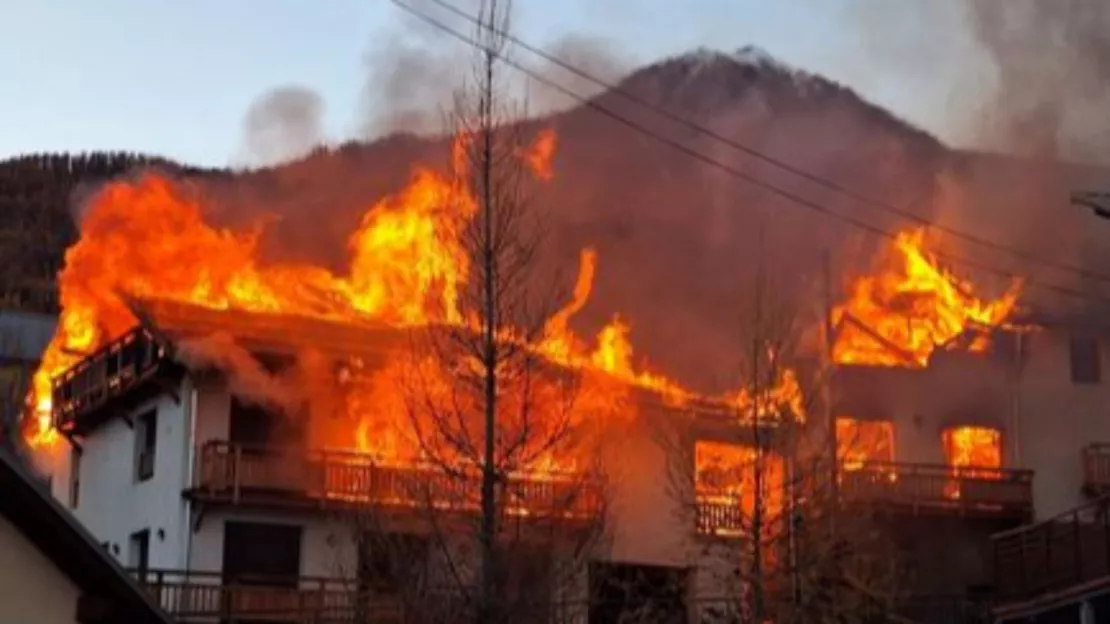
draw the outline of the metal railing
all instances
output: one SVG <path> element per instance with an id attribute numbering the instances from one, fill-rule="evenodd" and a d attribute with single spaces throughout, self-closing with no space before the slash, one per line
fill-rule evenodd
<path id="1" fill-rule="evenodd" d="M 460 511 L 476 511 L 480 505 L 480 474 L 452 474 L 431 465 L 400 465 L 377 462 L 371 455 L 346 451 L 305 450 L 235 444 L 223 441 L 210 441 L 202 446 L 198 455 L 197 478 L 192 494 L 214 501 L 229 503 L 304 505 L 331 508 L 371 505 L 415 508 L 420 507 Z M 600 488 L 579 476 L 553 473 L 533 476 L 510 476 L 502 480 L 501 501 L 507 513 L 520 516 L 593 517 L 601 508 Z"/>
<path id="2" fill-rule="evenodd" d="M 892 462 L 866 462 L 862 465 L 841 471 L 840 493 L 847 502 L 897 506 L 925 510 L 951 510 L 956 512 L 1019 517 L 1028 517 L 1032 512 L 1032 470 L 995 469 L 955 467 L 945 465 Z"/>
<path id="3" fill-rule="evenodd" d="M 992 536 L 994 584 L 1000 602 L 1013 602 L 1031 598 L 1049 592 L 1064 590 L 1077 585 L 1110 577 L 1110 499 L 1101 499 L 1047 520 Z"/>

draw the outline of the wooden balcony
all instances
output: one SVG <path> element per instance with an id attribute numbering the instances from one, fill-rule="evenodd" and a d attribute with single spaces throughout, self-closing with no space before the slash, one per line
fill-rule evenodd
<path id="1" fill-rule="evenodd" d="M 316 508 L 339 510 L 377 507 L 404 510 L 436 510 L 452 512 L 476 512 L 480 506 L 480 478 L 479 474 L 449 474 L 441 468 L 425 465 L 388 465 L 374 461 L 371 456 L 355 452 L 313 451 L 247 446 L 214 440 L 202 446 L 198 455 L 195 486 L 187 493 L 203 502 L 238 505 Z M 545 475 L 532 478 L 513 476 L 503 482 L 500 498 L 504 514 L 517 517 L 587 519 L 595 517 L 601 510 L 601 493 L 597 486 L 570 475 Z"/>
<path id="2" fill-rule="evenodd" d="M 1083 488 L 1085 493 L 1090 496 L 1101 496 L 1110 493 L 1110 443 L 1093 443 L 1083 449 L 1082 454 L 1083 473 L 1084 477 Z"/>
<path id="3" fill-rule="evenodd" d="M 81 434 L 117 414 L 125 413 L 128 407 L 148 397 L 141 391 L 161 389 L 148 383 L 154 380 L 162 373 L 175 368 L 162 345 L 146 330 L 137 328 L 99 349 L 53 380 L 52 389 L 52 415 L 55 427 L 65 434 Z"/>
<path id="4" fill-rule="evenodd" d="M 160 570 L 149 570 L 142 574 L 132 571 L 139 582 L 173 619 L 183 622 L 245 622 L 256 621 L 323 624 L 341 624 L 363 622 L 399 623 L 406 622 L 404 605 L 400 599 L 360 589 L 354 580 L 303 577 L 295 579 L 256 577 L 230 581 L 217 572 L 191 572 Z"/>
<path id="5" fill-rule="evenodd" d="M 841 472 L 840 491 L 844 501 L 877 506 L 908 513 L 939 513 L 1002 518 L 1025 519 L 1032 515 L 1032 471 L 999 469 L 959 468 L 943 465 L 905 463 L 870 462 Z"/>
<path id="6" fill-rule="evenodd" d="M 1047 520 L 992 536 L 994 584 L 1000 610 L 1017 611 L 1046 599 L 1065 599 L 1070 590 L 1089 592 L 1097 590 L 1100 585 L 1110 587 L 1110 499 L 1102 499 Z"/>

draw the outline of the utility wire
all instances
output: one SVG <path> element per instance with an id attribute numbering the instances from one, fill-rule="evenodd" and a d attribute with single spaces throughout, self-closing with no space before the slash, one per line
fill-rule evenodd
<path id="1" fill-rule="evenodd" d="M 517 61 L 498 54 L 501 61 L 527 76 L 618 123 L 625 126 L 697 160 L 807 209 L 844 222 L 866 232 L 893 240 L 897 239 L 897 234 L 851 216 L 834 211 L 823 205 L 763 180 L 692 148 L 674 139 L 662 135 L 642 124 L 613 111 L 586 97 L 545 77 Z M 1070 288 L 1018 275 L 1010 271 L 943 251 L 935 250 L 933 255 L 951 262 L 980 270 L 1080 299 L 1110 303 L 1110 298 L 1086 293 Z M 431 26 L 476 49 L 483 49 L 481 43 L 430 16 L 398 0 L 392 0 L 393 4 Z"/>
<path id="2" fill-rule="evenodd" d="M 935 229 L 965 241 L 1008 254 L 1026 261 L 1061 271 L 1074 273 L 1090 279 L 1110 283 L 1110 276 L 1081 267 L 1053 260 L 933 221 L 909 209 L 896 206 L 868 196 L 837 182 L 805 170 L 717 132 L 598 77 L 531 44 L 508 31 L 497 31 L 498 35 L 542 59 L 629 101 L 669 120 L 753 157 L 862 204 L 891 213 L 924 226 Z M 469 21 L 477 23 L 476 18 L 446 0 L 430 0 L 435 4 Z"/>

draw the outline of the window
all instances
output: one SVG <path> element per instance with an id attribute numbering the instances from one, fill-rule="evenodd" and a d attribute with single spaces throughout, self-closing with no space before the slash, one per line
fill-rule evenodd
<path id="1" fill-rule="evenodd" d="M 136 480 L 141 482 L 151 479 L 154 473 L 157 427 L 157 413 L 154 409 L 139 416 L 135 425 L 136 441 L 135 468 Z"/>
<path id="2" fill-rule="evenodd" d="M 1071 336 L 1069 342 L 1069 348 L 1070 370 L 1072 382 L 1078 384 L 1096 384 L 1100 382 L 1100 354 L 1098 340 L 1085 336 Z"/>
<path id="3" fill-rule="evenodd" d="M 278 587 L 295 585 L 300 574 L 302 530 L 300 526 L 263 523 L 255 523 L 226 521 L 224 527 L 223 562 L 222 568 L 225 582 L 236 581 L 246 584 L 258 584 Z"/>
<path id="4" fill-rule="evenodd" d="M 860 470 L 869 462 L 875 462 L 878 467 L 895 461 L 894 442 L 894 424 L 888 420 L 863 420 L 839 416 L 836 420 L 836 433 L 839 459 L 845 470 Z"/>
<path id="5" fill-rule="evenodd" d="M 145 578 L 149 565 L 149 552 L 150 534 L 149 529 L 145 529 L 132 534 L 129 539 L 128 560 L 128 566 L 136 571 L 137 576 L 141 580 Z"/>
<path id="6" fill-rule="evenodd" d="M 80 464 L 81 454 L 75 446 L 71 450 L 70 473 L 70 477 L 68 497 L 68 504 L 71 509 L 76 509 L 79 503 L 80 483 Z"/>
<path id="7" fill-rule="evenodd" d="M 945 429 L 942 433 L 942 439 L 947 465 L 964 470 L 971 474 L 991 475 L 1002 466 L 1002 435 L 1000 431 L 991 427 L 977 426 L 958 426 Z M 973 470 L 975 469 L 995 469 L 993 470 Z"/>

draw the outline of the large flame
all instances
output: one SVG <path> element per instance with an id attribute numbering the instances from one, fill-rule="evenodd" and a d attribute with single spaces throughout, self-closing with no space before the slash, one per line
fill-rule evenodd
<path id="1" fill-rule="evenodd" d="M 1002 326 L 1014 309 L 1021 290 L 1021 283 L 1015 282 L 999 299 L 985 300 L 977 297 L 971 284 L 962 280 L 943 268 L 925 251 L 925 229 L 901 232 L 895 239 L 893 263 L 877 275 L 859 277 L 852 286 L 849 300 L 833 310 L 833 321 L 838 330 L 832 356 L 837 363 L 903 366 L 924 366 L 935 349 L 963 335 L 969 328 Z M 970 351 L 979 352 L 988 346 L 986 336 L 978 335 L 966 346 Z"/>
<path id="2" fill-rule="evenodd" d="M 370 206 L 357 229 L 349 236 L 349 265 L 341 273 L 311 264 L 262 262 L 258 252 L 261 226 L 243 232 L 217 228 L 205 221 L 199 198 L 181 185 L 156 174 L 106 185 L 87 207 L 79 241 L 68 250 L 59 280 L 62 309 L 59 327 L 35 375 L 29 401 L 37 419 L 28 436 L 32 446 L 49 446 L 57 436 L 51 424 L 51 380 L 109 341 L 132 329 L 137 322 L 124 302 L 125 296 L 173 301 L 213 309 L 280 313 L 337 321 L 373 321 L 399 327 L 430 325 L 465 326 L 456 298 L 471 272 L 462 242 L 463 230 L 479 207 L 461 172 L 467 139 L 461 136 L 454 147 L 454 170 L 446 175 L 427 168 L 416 169 L 407 188 Z M 680 404 L 695 396 L 675 382 L 635 362 L 628 324 L 616 315 L 592 342 L 579 338 L 569 329 L 569 321 L 589 300 L 597 254 L 583 250 L 580 272 L 570 303 L 551 318 L 537 342 L 523 346 L 555 364 L 589 372 L 588 394 L 604 398 L 607 379 L 660 392 L 669 403 Z M 406 433 L 380 418 L 361 421 L 353 436 L 364 449 L 395 453 Z M 556 139 L 554 132 L 544 130 L 531 146 L 516 155 L 538 180 L 549 180 Z M 792 371 L 784 371 L 780 388 L 770 395 L 801 417 L 801 392 Z M 380 398 L 390 393 L 389 370 L 363 383 Z M 720 403 L 747 407 L 752 402 L 743 395 L 719 398 Z M 347 408 L 357 415 L 368 408 L 357 401 Z M 404 411 L 404 406 L 395 405 L 391 418 Z"/>

